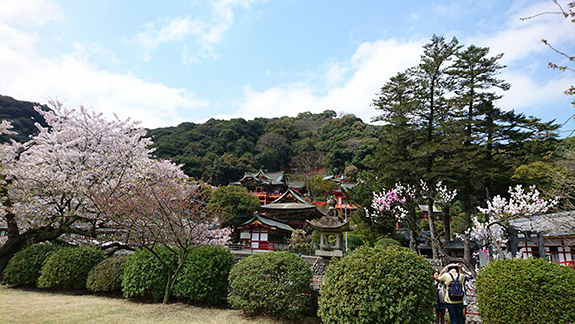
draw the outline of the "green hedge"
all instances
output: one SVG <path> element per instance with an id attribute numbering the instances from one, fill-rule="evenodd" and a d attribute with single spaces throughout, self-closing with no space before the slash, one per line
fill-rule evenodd
<path id="1" fill-rule="evenodd" d="M 12 285 L 35 285 L 40 275 L 40 272 L 45 261 L 54 251 L 61 248 L 61 246 L 52 244 L 34 244 L 16 253 L 10 260 L 4 272 L 4 279 L 7 284 Z"/>
<path id="2" fill-rule="evenodd" d="M 106 259 L 96 265 L 90 272 L 88 276 L 86 285 L 88 290 L 95 292 L 118 292 L 122 290 L 122 283 L 123 275 L 126 263 L 130 256 L 117 256 Z"/>
<path id="3" fill-rule="evenodd" d="M 241 309 L 248 315 L 266 314 L 291 319 L 301 319 L 311 306 L 311 285 L 312 273 L 307 263 L 301 258 L 291 252 L 268 252 L 253 255 L 237 263 L 231 270 L 229 279 L 231 290 L 228 297 L 232 307 Z"/>
<path id="4" fill-rule="evenodd" d="M 513 259 L 509 260 L 499 260 L 491 263 L 479 273 L 476 281 L 480 315 L 484 323 L 496 324 L 503 323 L 507 324 L 542 323 L 573 323 L 575 319 L 575 269 L 553 264 L 543 259 Z"/>
<path id="5" fill-rule="evenodd" d="M 414 253 L 408 249 L 393 244 L 388 246 L 362 247 L 350 253 L 339 261 L 332 261 L 328 267 L 320 292 L 318 314 L 324 323 L 423 323 L 428 324 L 432 322 L 434 317 L 433 310 L 436 298 L 433 282 L 433 272 L 428 260 Z"/>
<path id="6" fill-rule="evenodd" d="M 174 295 L 178 297 L 184 298 L 193 303 L 218 304 L 224 302 L 228 292 L 228 277 L 234 261 L 233 256 L 230 251 L 220 246 L 209 246 L 209 245 L 193 249 L 187 259 L 181 271 L 174 289 Z"/>
<path id="7" fill-rule="evenodd" d="M 394 239 L 390 238 L 380 238 L 375 244 L 375 246 L 385 246 L 392 245 L 401 246 L 401 243 L 398 241 Z"/>
<path id="8" fill-rule="evenodd" d="M 92 247 L 67 247 L 56 251 L 47 258 L 41 270 L 41 275 L 38 279 L 38 287 L 43 288 L 68 289 L 86 289 L 86 281 L 89 273 L 92 268 L 106 258 L 103 252 L 99 249 Z"/>
<path id="9" fill-rule="evenodd" d="M 128 298 L 137 297 L 142 297 L 159 301 L 163 299 L 168 278 L 168 273 L 166 269 L 158 259 L 148 250 L 142 249 L 136 251 L 126 264 L 122 283 L 123 289 L 123 296 Z M 163 259 L 169 262 L 174 261 L 175 256 L 166 248 L 156 248 L 155 252 L 159 254 Z"/>

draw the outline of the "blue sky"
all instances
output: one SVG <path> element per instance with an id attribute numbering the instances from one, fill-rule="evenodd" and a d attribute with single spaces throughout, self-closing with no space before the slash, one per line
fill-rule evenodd
<path id="1" fill-rule="evenodd" d="M 45 103 L 50 98 L 63 101 L 68 108 L 75 108 L 82 104 L 110 116 L 115 113 L 122 119 L 130 117 L 151 128 L 176 125 L 184 121 L 203 122 L 210 118 L 242 118 L 294 116 L 303 111 L 319 112 L 329 109 L 342 113 L 353 113 L 367 122 L 378 113 L 369 105 L 381 86 L 394 74 L 418 63 L 423 45 L 435 34 L 458 38 L 463 45 L 490 46 L 492 54 L 505 53 L 501 62 L 508 66 L 500 76 L 513 86 L 496 105 L 563 124 L 575 111 L 563 91 L 575 82 L 575 73 L 554 71 L 547 68 L 547 61 L 562 63 L 564 59 L 539 41 L 547 38 L 554 46 L 571 54 L 575 52 L 575 25 L 559 15 L 545 15 L 526 21 L 518 18 L 558 9 L 551 0 L 531 1 L 464 0 L 442 1 L 244 0 L 183 1 L 111 0 L 0 0 L 0 94 L 23 100 Z M 575 122 L 570 122 L 563 129 L 575 129 Z M 558 1 L 566 7 L 567 1 Z"/>

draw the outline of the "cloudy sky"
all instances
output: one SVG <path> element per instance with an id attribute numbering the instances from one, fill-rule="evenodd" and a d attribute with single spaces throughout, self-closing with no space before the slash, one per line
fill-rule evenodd
<path id="1" fill-rule="evenodd" d="M 549 40 L 555 47 L 571 54 L 575 53 L 575 25 L 559 15 L 549 14 L 525 21 L 518 19 L 558 9 L 551 0 L 479 0 L 348 1 L 344 0 L 247 0 L 177 1 L 131 0 L 0 0 L 0 94 L 23 100 L 44 103 L 51 98 L 63 101 L 69 109 L 84 105 L 110 116 L 115 113 L 122 119 L 130 117 L 150 128 L 176 125 L 184 121 L 203 122 L 210 118 L 242 118 L 294 116 L 303 111 L 319 112 L 328 109 L 343 113 L 353 113 L 367 122 L 378 113 L 369 105 L 380 87 L 394 74 L 418 63 L 423 45 L 435 34 L 458 38 L 462 44 L 491 47 L 491 54 L 505 53 L 501 62 L 508 66 L 500 76 L 513 86 L 497 104 L 505 110 L 512 109 L 547 120 L 556 119 L 559 124 L 565 122 L 575 111 L 563 91 L 575 82 L 575 73 L 554 71 L 547 68 L 547 62 L 565 63 L 564 59 L 540 42 L 542 38 Z M 569 122 L 563 130 L 575 128 L 575 122 Z"/>

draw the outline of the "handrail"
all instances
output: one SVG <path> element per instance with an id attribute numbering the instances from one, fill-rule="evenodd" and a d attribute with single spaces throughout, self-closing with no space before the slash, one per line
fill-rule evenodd
<path id="1" fill-rule="evenodd" d="M 571 261 L 566 261 L 554 262 L 557 264 L 564 265 L 568 267 L 575 267 L 575 260 L 569 260 Z"/>

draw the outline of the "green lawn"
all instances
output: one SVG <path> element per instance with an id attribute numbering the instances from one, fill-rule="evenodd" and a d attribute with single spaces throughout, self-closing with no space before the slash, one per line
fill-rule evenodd
<path id="1" fill-rule="evenodd" d="M 124 299 L 103 297 L 88 295 L 75 295 L 59 293 L 42 292 L 8 288 L 0 285 L 0 323 L 7 323 L 112 323 L 188 323 L 241 324 L 248 323 L 279 324 L 283 322 L 262 318 L 250 318 L 243 316 L 241 311 L 225 309 L 195 307 L 181 303 L 176 303 L 167 305 L 139 303 Z"/>

